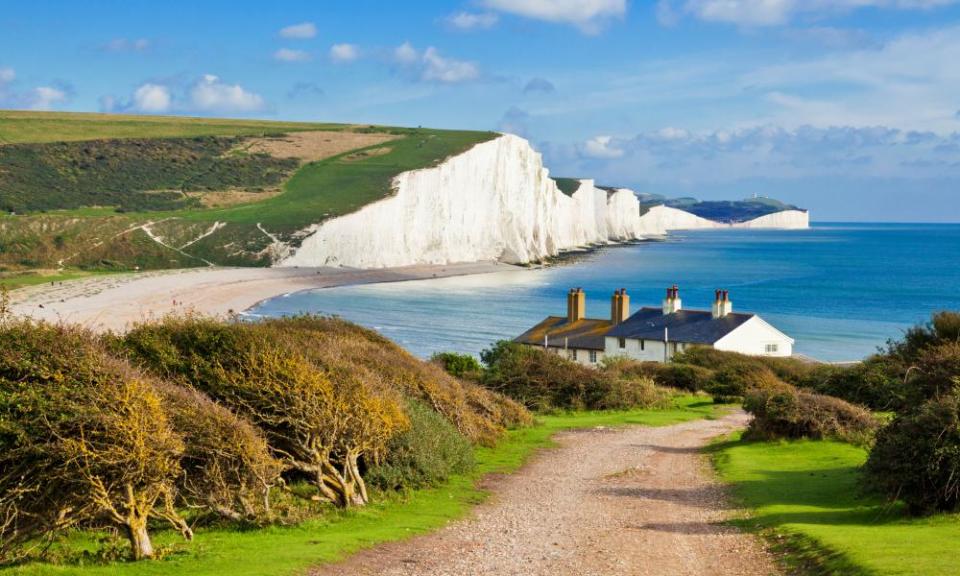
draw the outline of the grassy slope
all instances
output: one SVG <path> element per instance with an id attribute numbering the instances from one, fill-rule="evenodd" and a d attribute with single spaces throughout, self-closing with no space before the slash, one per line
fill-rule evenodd
<path id="1" fill-rule="evenodd" d="M 250 531 L 199 530 L 193 543 L 184 546 L 170 531 L 157 534 L 155 540 L 161 544 L 175 544 L 179 551 L 161 561 L 102 565 L 61 567 L 38 564 L 0 570 L 0 575 L 74 574 L 83 576 L 106 575 L 132 576 L 179 573 L 195 576 L 213 575 L 250 576 L 284 575 L 298 573 L 311 565 L 336 559 L 377 543 L 401 539 L 437 528 L 465 514 L 471 506 L 483 500 L 486 493 L 477 487 L 477 481 L 486 474 L 511 472 L 522 465 L 536 450 L 551 446 L 551 435 L 563 429 L 634 424 L 660 426 L 713 416 L 716 410 L 715 405 L 697 397 L 678 398 L 674 409 L 581 413 L 544 417 L 538 426 L 512 432 L 494 448 L 477 449 L 477 468 L 472 474 L 455 478 L 443 487 L 412 492 L 407 498 L 382 501 L 360 511 L 331 516 L 323 521 L 312 521 L 299 526 Z"/>
<path id="2" fill-rule="evenodd" d="M 207 136 L 247 135 L 308 130 L 346 130 L 351 125 L 296 122 L 283 122 L 162 116 L 119 115 L 14 111 L 0 111 L 0 144 L 70 141 L 116 138 L 153 138 Z"/>
<path id="3" fill-rule="evenodd" d="M 716 463 L 722 477 L 733 485 L 734 493 L 755 513 L 746 522 L 748 526 L 788 534 L 788 559 L 805 566 L 815 573 L 898 575 L 902 574 L 953 575 L 958 573 L 958 543 L 960 539 L 960 516 L 947 515 L 918 519 L 904 517 L 899 507 L 889 507 L 877 500 L 862 496 L 858 486 L 858 469 L 867 457 L 864 449 L 841 443 L 808 441 L 773 443 L 749 443 L 733 441 L 716 446 Z"/>

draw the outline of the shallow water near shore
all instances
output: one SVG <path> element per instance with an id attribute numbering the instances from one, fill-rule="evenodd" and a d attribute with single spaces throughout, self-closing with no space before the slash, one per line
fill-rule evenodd
<path id="1" fill-rule="evenodd" d="M 616 288 L 628 288 L 633 311 L 643 305 L 658 306 L 666 285 L 679 284 L 684 308 L 709 308 L 715 288 L 729 289 L 735 310 L 755 312 L 797 340 L 794 351 L 828 361 L 856 360 L 866 356 L 911 325 L 927 320 L 932 312 L 945 309 L 960 310 L 960 225 L 900 224 L 829 224 L 801 231 L 724 230 L 673 233 L 667 241 L 605 248 L 547 268 L 399 283 L 341 287 L 298 293 L 266 301 L 249 312 L 271 316 L 308 312 L 338 315 L 380 331 L 423 358 L 437 351 L 451 350 L 476 354 L 496 340 L 516 336 L 547 315 L 565 315 L 565 292 L 572 287 L 583 287 L 588 294 L 587 316 L 604 318 L 610 314 L 609 296 Z"/>

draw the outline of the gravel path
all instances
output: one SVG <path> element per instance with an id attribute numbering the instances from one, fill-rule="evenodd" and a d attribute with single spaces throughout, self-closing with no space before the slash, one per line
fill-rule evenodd
<path id="1" fill-rule="evenodd" d="M 366 550 L 343 562 L 314 569 L 313 576 L 348 575 L 352 576 L 597 575 L 777 575 L 775 564 L 755 538 L 721 523 L 733 512 L 699 449 L 711 439 L 746 424 L 747 416 L 739 411 L 716 421 L 702 420 L 661 428 L 596 429 L 559 434 L 559 448 L 542 453 L 519 472 L 495 481 L 493 497 L 470 516 L 435 533 Z"/>

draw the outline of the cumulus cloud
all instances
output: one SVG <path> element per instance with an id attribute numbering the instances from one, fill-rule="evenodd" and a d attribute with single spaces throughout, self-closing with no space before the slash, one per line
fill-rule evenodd
<path id="1" fill-rule="evenodd" d="M 583 157 L 594 159 L 611 159 L 623 157 L 626 152 L 618 146 L 618 142 L 614 141 L 613 137 L 608 135 L 600 135 L 589 139 L 579 146 L 578 150 Z"/>
<path id="2" fill-rule="evenodd" d="M 172 103 L 172 96 L 169 88 L 162 85 L 150 83 L 146 83 L 137 88 L 133 93 L 131 109 L 134 111 L 148 113 L 162 113 L 170 110 Z"/>
<path id="3" fill-rule="evenodd" d="M 549 94 L 555 92 L 555 87 L 553 83 L 546 79 L 538 77 L 534 77 L 527 82 L 523 90 L 524 94 L 535 93 L 540 93 Z"/>
<path id="4" fill-rule="evenodd" d="M 333 62 L 342 63 L 351 62 L 358 59 L 360 57 L 360 53 L 359 49 L 356 45 L 347 43 L 342 43 L 338 44 L 335 44 L 331 47 L 329 52 L 330 58 Z"/>
<path id="5" fill-rule="evenodd" d="M 261 111 L 265 105 L 264 99 L 259 95 L 249 91 L 237 84 L 230 84 L 222 82 L 219 77 L 211 74 L 206 74 L 193 85 L 189 92 L 189 99 L 192 109 L 203 112 L 228 113 Z"/>
<path id="6" fill-rule="evenodd" d="M 958 3 L 959 0 L 681 0 L 661 0 L 658 4 L 658 19 L 665 24 L 670 24 L 683 14 L 705 21 L 731 24 L 747 27 L 778 26 L 787 24 L 799 16 L 808 15 L 819 17 L 839 15 L 863 8 L 873 8 L 903 10 L 930 10 Z"/>
<path id="7" fill-rule="evenodd" d="M 285 27 L 280 30 L 279 35 L 284 38 L 297 39 L 305 39 L 314 38 L 317 34 L 317 30 L 315 24 L 312 22 L 304 22 Z"/>
<path id="8" fill-rule="evenodd" d="M 454 28 L 462 30 L 487 29 L 491 28 L 498 22 L 499 18 L 496 13 L 489 12 L 477 13 L 462 11 L 449 15 L 446 19 L 447 24 Z"/>
<path id="9" fill-rule="evenodd" d="M 122 38 L 115 38 L 102 45 L 101 49 L 106 52 L 142 52 L 148 50 L 151 46 L 151 41 L 146 38 L 138 38 L 134 39 Z"/>
<path id="10" fill-rule="evenodd" d="M 405 71 L 412 74 L 417 80 L 447 84 L 455 84 L 469 82 L 480 78 L 480 69 L 476 63 L 443 56 L 435 47 L 429 47 L 421 53 L 408 42 L 404 42 L 394 50 L 394 60 Z"/>
<path id="11" fill-rule="evenodd" d="M 34 110 L 51 110 L 57 105 L 66 102 L 68 98 L 67 92 L 62 89 L 50 86 L 39 86 L 31 91 L 29 98 L 29 107 Z"/>
<path id="12" fill-rule="evenodd" d="M 606 23 L 613 19 L 621 18 L 627 13 L 627 0 L 483 0 L 482 4 L 489 9 L 518 16 L 549 22 L 574 25 L 585 33 L 592 34 L 598 33 Z"/>
<path id="13" fill-rule="evenodd" d="M 273 58 L 276 60 L 286 62 L 302 62 L 310 60 L 310 54 L 307 52 L 302 50 L 285 48 L 280 48 L 273 53 Z"/>

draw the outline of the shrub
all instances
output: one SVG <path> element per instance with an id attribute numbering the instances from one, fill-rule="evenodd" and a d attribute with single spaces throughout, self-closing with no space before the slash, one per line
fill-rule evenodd
<path id="1" fill-rule="evenodd" d="M 934 314 L 929 322 L 923 325 L 919 325 L 907 330 L 902 339 L 888 342 L 886 355 L 897 358 L 906 365 L 912 364 L 926 348 L 943 342 L 960 341 L 960 313 L 943 311 Z"/>
<path id="2" fill-rule="evenodd" d="M 0 556 L 8 560 L 25 551 L 24 544 L 41 541 L 59 531 L 80 524 L 107 523 L 121 529 L 129 539 L 134 559 L 154 555 L 146 523 L 151 516 L 173 523 L 188 539 L 193 534 L 174 509 L 175 483 L 181 472 L 179 462 L 185 446 L 170 424 L 162 400 L 151 381 L 125 363 L 108 355 L 91 334 L 81 329 L 40 323 L 0 321 L 0 472 Z"/>
<path id="3" fill-rule="evenodd" d="M 511 397 L 532 410 L 543 412 L 554 410 L 593 409 L 620 409 L 633 407 L 663 405 L 666 394 L 655 387 L 652 380 L 646 377 L 620 373 L 615 365 L 606 369 L 593 369 L 541 349 L 502 340 L 480 354 L 487 367 L 483 377 L 483 384 L 491 389 Z"/>
<path id="4" fill-rule="evenodd" d="M 451 352 L 435 353 L 431 358 L 432 362 L 442 367 L 445 371 L 453 376 L 460 378 L 465 378 L 473 380 L 478 380 L 482 375 L 483 368 L 479 361 L 473 356 L 468 354 L 462 354 Z"/>
<path id="5" fill-rule="evenodd" d="M 473 451 L 470 442 L 459 433 L 453 425 L 436 412 L 418 401 L 411 401 L 406 406 L 411 425 L 408 429 L 392 438 L 387 445 L 386 455 L 382 461 L 372 466 L 367 476 L 370 483 L 382 489 L 411 489 L 435 485 L 446 480 L 452 475 L 469 471 L 474 466 Z"/>
<path id="6" fill-rule="evenodd" d="M 227 324 L 210 319 L 191 317 L 171 318 L 160 323 L 140 325 L 126 335 L 124 342 L 130 353 L 152 370 L 200 390 L 249 418 L 261 428 L 275 453 L 289 468 L 310 478 L 323 498 L 341 507 L 366 504 L 368 496 L 361 472 L 361 458 L 377 459 L 392 436 L 406 428 L 408 423 L 397 395 L 370 375 L 354 371 L 325 369 L 313 363 L 281 333 L 266 324 L 241 323 Z"/>
<path id="7" fill-rule="evenodd" d="M 894 420 L 880 431 L 865 467 L 867 484 L 892 500 L 903 499 L 913 514 L 960 510 L 960 395 L 953 393 L 928 400 L 915 411 L 897 415 Z"/>
<path id="8" fill-rule="evenodd" d="M 808 386 L 817 392 L 841 398 L 853 403 L 861 404 L 876 410 L 899 410 L 909 405 L 912 394 L 904 381 L 899 363 L 889 357 L 877 355 L 851 366 L 833 367 L 820 371 L 818 379 L 810 379 Z"/>
<path id="9" fill-rule="evenodd" d="M 784 384 L 772 371 L 764 366 L 750 363 L 730 364 L 716 371 L 712 380 L 704 389 L 713 396 L 716 402 L 736 402 L 745 397 L 747 393 L 754 389 L 776 388 Z"/>
<path id="10" fill-rule="evenodd" d="M 304 315 L 262 321 L 262 326 L 278 339 L 299 350 L 317 364 L 332 369 L 369 374 L 384 385 L 408 398 L 418 399 L 442 415 L 455 426 L 460 433 L 475 443 L 491 446 L 506 429 L 529 424 L 532 420 L 529 413 L 514 401 L 500 394 L 494 393 L 477 384 L 455 378 L 435 364 L 421 361 L 378 333 L 337 318 Z"/>
<path id="11" fill-rule="evenodd" d="M 258 429 L 245 418 L 238 416 L 197 390 L 164 382 L 158 382 L 153 385 L 163 398 L 172 425 L 183 437 L 186 444 L 181 463 L 182 472 L 177 482 L 179 503 L 191 508 L 203 508 L 226 519 L 253 522 L 267 520 L 270 514 L 270 490 L 280 479 L 283 464 L 271 455 L 268 444 Z"/>
<path id="12" fill-rule="evenodd" d="M 804 391 L 782 382 L 778 384 L 768 382 L 764 387 L 752 387 L 747 393 L 744 402 L 744 408 L 754 416 L 749 426 L 746 437 L 766 439 L 783 438 L 806 438 L 819 439 L 830 438 L 859 443 L 867 442 L 877 427 L 877 422 L 869 411 L 836 398 Z"/>

